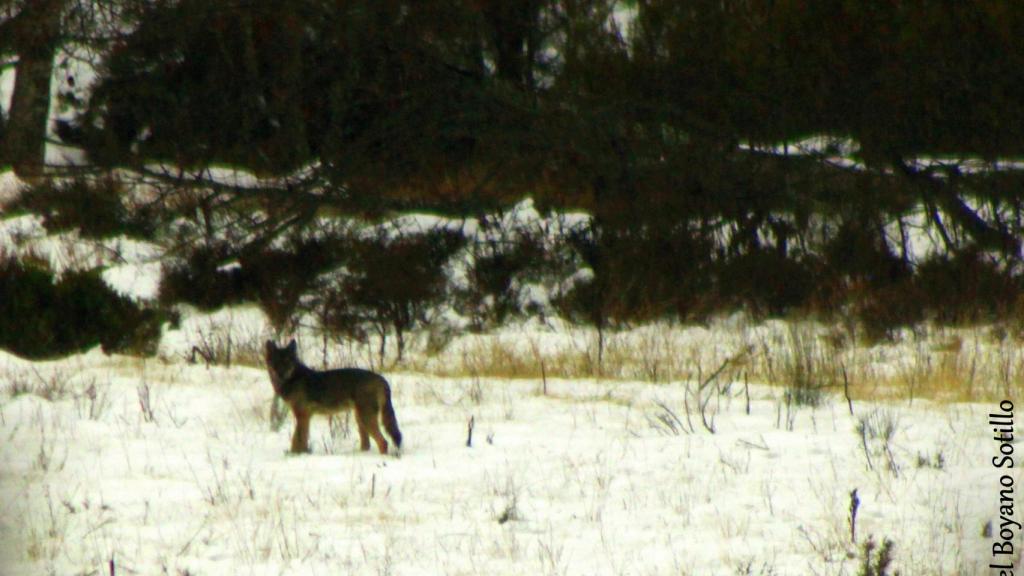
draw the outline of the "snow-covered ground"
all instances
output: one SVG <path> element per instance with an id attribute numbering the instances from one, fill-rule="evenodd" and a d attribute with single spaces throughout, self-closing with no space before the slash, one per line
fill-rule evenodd
<path id="1" fill-rule="evenodd" d="M 0 352 L 0 462 L 0 552 L 5 574 L 108 574 L 110 561 L 121 574 L 858 574 L 860 546 L 870 537 L 893 540 L 896 565 L 903 574 L 986 574 L 991 539 L 983 536 L 985 523 L 995 520 L 999 473 L 988 463 L 996 448 L 986 416 L 996 405 L 856 402 L 851 416 L 843 398 L 831 397 L 821 408 L 785 408 L 780 388 L 735 383 L 709 402 L 715 433 L 708 432 L 681 384 L 656 385 L 624 381 L 550 380 L 545 395 L 540 381 L 433 377 L 410 373 L 389 374 L 405 443 L 400 458 L 359 452 L 355 436 L 314 418 L 311 456 L 288 456 L 290 425 L 272 432 L 268 414 L 272 391 L 264 370 L 246 367 L 202 367 L 179 361 L 141 360 L 92 352 L 57 362 L 29 363 Z M 851 542 L 850 493 L 858 490 L 856 543 Z M 475 419 L 472 447 L 466 447 L 469 418 Z M 11 394 L 15 385 L 36 393 Z"/>

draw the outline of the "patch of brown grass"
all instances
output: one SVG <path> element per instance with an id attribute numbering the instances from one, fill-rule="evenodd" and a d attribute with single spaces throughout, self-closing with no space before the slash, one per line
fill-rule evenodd
<path id="1" fill-rule="evenodd" d="M 923 328 L 915 333 L 907 332 L 897 341 L 872 346 L 858 345 L 856 338 L 836 338 L 836 328 L 794 321 L 777 328 L 755 346 L 745 334 L 714 345 L 698 338 L 682 338 L 676 329 L 666 327 L 637 332 L 614 334 L 606 338 L 603 362 L 599 367 L 596 360 L 596 340 L 584 332 L 567 339 L 564 345 L 542 349 L 533 340 L 507 336 L 482 336 L 461 342 L 457 348 L 437 356 L 410 360 L 405 368 L 438 376 L 537 380 L 595 378 L 612 381 L 640 381 L 654 383 L 691 382 L 700 380 L 742 348 L 752 351 L 722 375 L 722 380 L 740 380 L 801 391 L 819 391 L 841 401 L 847 391 L 853 400 L 929 400 L 943 402 L 974 402 L 1019 397 L 1024 390 L 1024 346 L 1012 337 L 994 340 L 991 327 L 955 330 Z"/>

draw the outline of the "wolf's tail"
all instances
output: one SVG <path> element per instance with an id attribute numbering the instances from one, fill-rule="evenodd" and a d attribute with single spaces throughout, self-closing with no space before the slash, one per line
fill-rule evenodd
<path id="1" fill-rule="evenodd" d="M 388 434 L 394 442 L 396 448 L 400 448 L 402 441 L 402 435 L 398 425 L 391 398 L 391 393 L 389 385 L 385 384 L 384 403 L 381 412 L 383 425 Z"/>

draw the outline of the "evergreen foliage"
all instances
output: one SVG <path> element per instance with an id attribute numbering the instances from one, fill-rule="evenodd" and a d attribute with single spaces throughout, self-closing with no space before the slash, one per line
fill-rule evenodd
<path id="1" fill-rule="evenodd" d="M 165 316 L 157 310 L 141 308 L 129 299 L 114 292 L 99 276 L 99 271 L 69 272 L 56 281 L 48 270 L 31 265 L 23 264 L 7 255 L 0 259 L 0 311 L 0 347 L 27 358 L 51 358 L 85 350 L 101 343 L 104 352 L 126 352 L 149 355 L 155 354 Z"/>
<path id="2" fill-rule="evenodd" d="M 876 338 L 926 318 L 958 323 L 991 318 L 1020 298 L 1024 168 L 1006 161 L 1024 155 L 1024 4 L 1010 0 L 950 3 L 925 2 L 643 0 L 411 1 L 391 0 L 206 2 L 201 0 L 117 1 L 108 6 L 116 33 L 92 44 L 101 56 L 97 82 L 58 135 L 83 146 L 94 169 L 125 168 L 162 186 L 164 219 L 198 218 L 195 234 L 180 239 L 195 254 L 165 274 L 161 298 L 210 308 L 243 300 L 259 300 L 280 328 L 313 290 L 334 295 L 331 317 L 348 326 L 360 325 L 384 287 L 372 279 L 422 273 L 400 263 L 430 257 L 398 242 L 319 260 L 334 249 L 278 241 L 314 228 L 321 217 L 375 219 L 410 210 L 483 218 L 530 195 L 540 210 L 584 210 L 593 217 L 589 229 L 563 238 L 592 275 L 556 303 L 568 317 L 602 328 L 657 318 L 697 319 L 717 310 L 742 307 L 760 315 L 783 315 L 795 310 L 858 315 Z M 462 294 L 479 326 L 515 314 L 514 278 L 536 273 L 520 254 L 478 251 L 470 272 L 473 290 Z M 105 234 L 124 226 L 115 201 L 91 218 L 61 224 L 59 204 L 82 197 L 73 186 L 54 196 L 47 222 Z M 322 286 L 320 274 L 340 262 L 362 271 L 356 286 Z M 235 185 L 211 177 L 211 168 L 244 169 L 261 177 L 256 185 Z M 921 263 L 907 238 L 925 233 L 940 243 L 935 254 Z M 417 313 L 389 313 L 391 330 L 402 331 Z M 0 18 L 0 27 L 17 28 L 30 18 Z M 429 281 L 425 301 L 446 293 Z M 258 269 L 257 262 L 272 262 L 282 277 Z M 29 49 L 16 43 L 0 47 L 4 54 Z"/>
<path id="3" fill-rule="evenodd" d="M 109 238 L 122 235 L 142 239 L 152 239 L 156 229 L 156 214 L 143 208 L 131 210 L 125 203 L 125 192 L 122 184 L 109 178 L 94 182 L 82 179 L 61 182 L 46 182 L 25 190 L 11 208 L 15 210 L 24 210 L 41 216 L 45 227 L 50 232 L 77 230 L 81 237 L 95 239 Z"/>

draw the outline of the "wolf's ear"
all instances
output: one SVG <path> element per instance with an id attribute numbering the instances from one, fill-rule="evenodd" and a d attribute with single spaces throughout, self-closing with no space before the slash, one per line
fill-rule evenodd
<path id="1" fill-rule="evenodd" d="M 297 350 L 297 346 L 296 339 L 292 338 L 289 343 L 287 347 L 288 351 L 293 353 Z"/>

